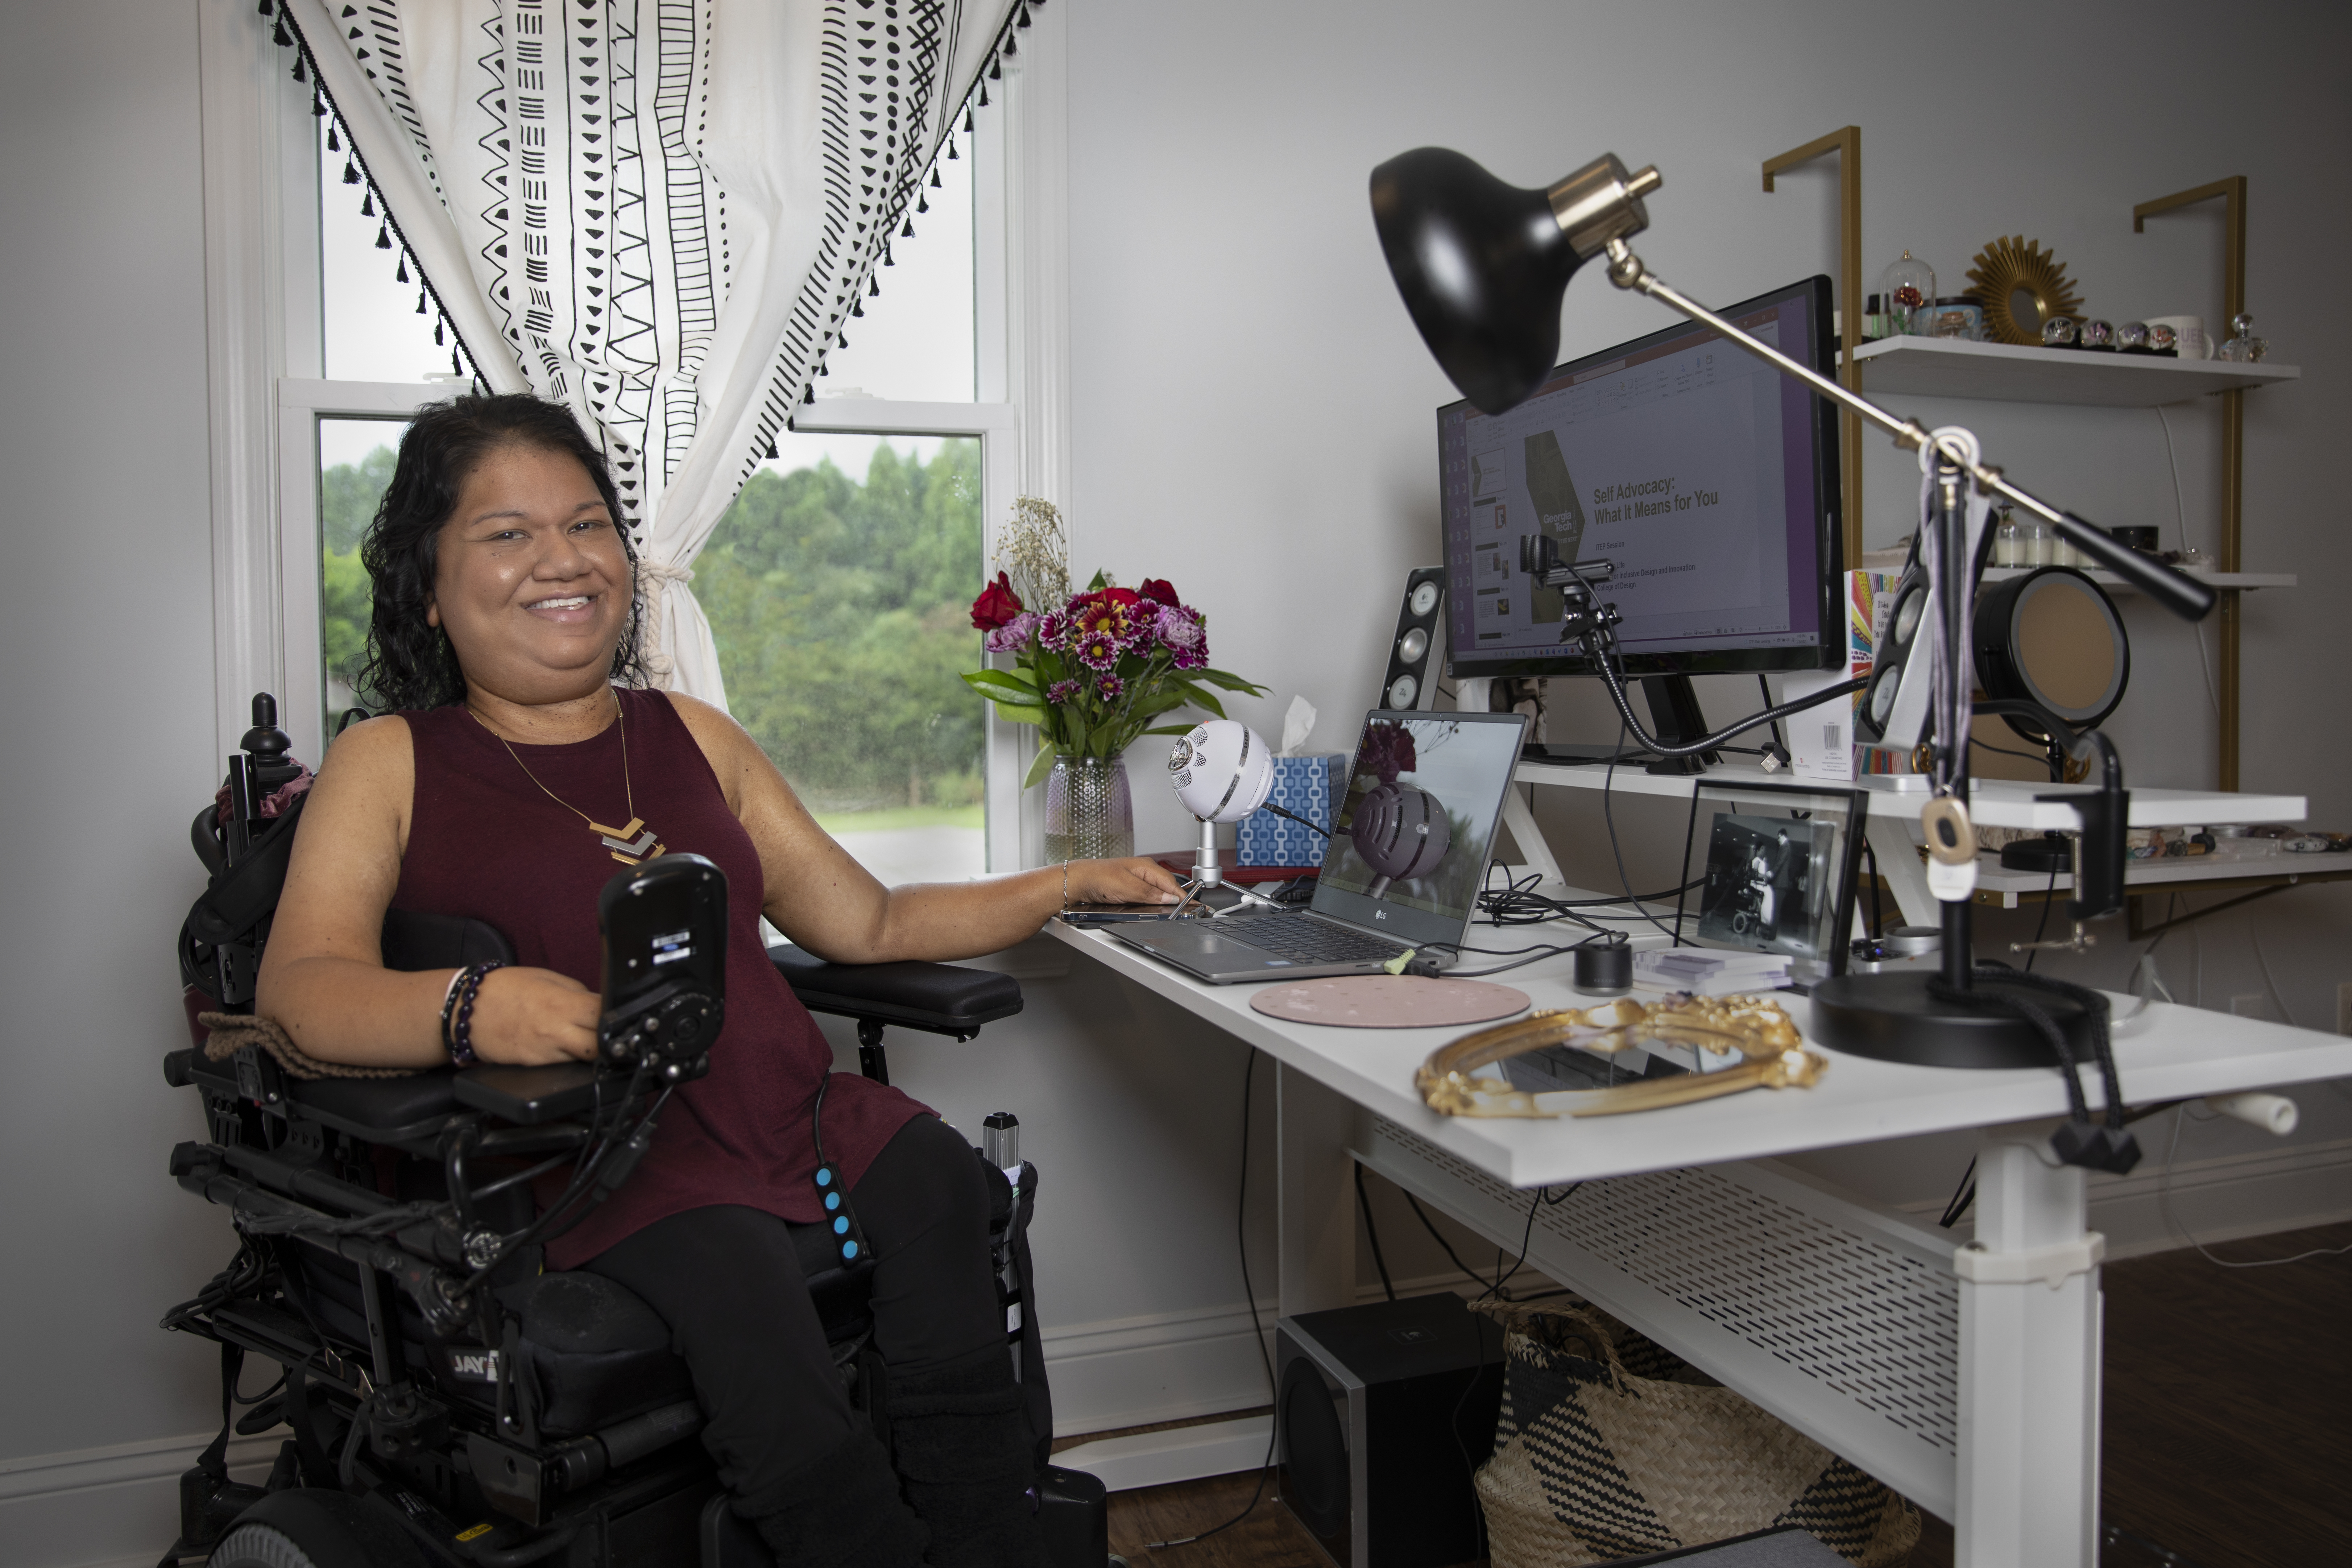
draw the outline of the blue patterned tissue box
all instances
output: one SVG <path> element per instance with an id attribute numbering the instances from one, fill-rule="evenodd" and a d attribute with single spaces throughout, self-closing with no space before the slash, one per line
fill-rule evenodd
<path id="1" fill-rule="evenodd" d="M 1268 801 L 1328 829 L 1333 825 L 1337 803 L 1345 795 L 1347 753 L 1312 753 L 1273 758 L 1274 777 Z M 1241 820 L 1236 830 L 1236 864 L 1243 867 L 1315 868 L 1323 864 L 1326 842 L 1324 835 L 1262 809 Z"/>

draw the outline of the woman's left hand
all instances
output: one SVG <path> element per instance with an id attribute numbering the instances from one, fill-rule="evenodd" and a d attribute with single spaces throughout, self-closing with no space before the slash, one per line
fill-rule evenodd
<path id="1" fill-rule="evenodd" d="M 1091 903 L 1119 904 L 1176 903 L 1181 900 L 1181 889 L 1177 878 L 1158 861 L 1143 856 L 1126 858 L 1069 861 L 1067 868 L 1067 902 L 1071 905 Z"/>

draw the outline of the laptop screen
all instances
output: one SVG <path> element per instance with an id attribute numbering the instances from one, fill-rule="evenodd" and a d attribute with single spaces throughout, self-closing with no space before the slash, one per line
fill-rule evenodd
<path id="1" fill-rule="evenodd" d="M 1314 911 L 1354 922 L 1409 942 L 1459 942 L 1481 886 L 1504 798 L 1519 757 L 1528 721 L 1519 714 L 1423 713 L 1376 710 L 1368 715 L 1350 769 L 1336 830 L 1328 846 L 1312 908 Z"/>

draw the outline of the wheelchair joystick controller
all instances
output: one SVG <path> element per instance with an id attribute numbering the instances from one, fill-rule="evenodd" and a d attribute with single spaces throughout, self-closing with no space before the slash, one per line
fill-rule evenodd
<path id="1" fill-rule="evenodd" d="M 231 798 L 227 851 L 230 861 L 241 858 L 258 833 L 262 805 L 268 795 L 300 775 L 300 764 L 290 756 L 292 740 L 278 724 L 278 707 L 273 694 L 263 692 L 254 695 L 251 707 L 252 726 L 239 741 L 240 750 L 227 758 L 227 785 Z"/>

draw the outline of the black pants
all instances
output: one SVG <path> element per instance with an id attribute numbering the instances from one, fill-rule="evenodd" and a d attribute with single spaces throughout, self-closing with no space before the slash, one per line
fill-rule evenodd
<path id="1" fill-rule="evenodd" d="M 639 1230 L 585 1264 L 644 1299 L 672 1330 L 674 1348 L 688 1366 L 707 1422 L 702 1438 L 745 1517 L 760 1518 L 781 1483 L 835 1452 L 852 1434 L 852 1416 L 784 1220 L 742 1206 L 713 1206 L 674 1215 Z M 931 1116 L 920 1116 L 897 1132 L 850 1193 L 877 1258 L 872 1306 L 876 1347 L 896 1374 L 971 1355 L 1004 1338 L 988 1248 L 989 1196 L 977 1159 L 961 1134 Z"/>

